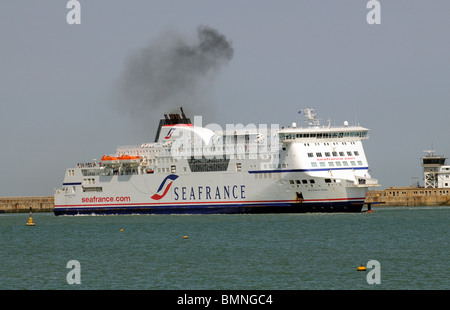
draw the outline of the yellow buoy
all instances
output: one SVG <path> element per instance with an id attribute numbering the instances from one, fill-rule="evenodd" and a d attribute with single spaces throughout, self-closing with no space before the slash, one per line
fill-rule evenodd
<path id="1" fill-rule="evenodd" d="M 125 230 L 124 229 L 120 229 L 121 232 Z"/>
<path id="2" fill-rule="evenodd" d="M 366 271 L 366 266 L 365 268 L 362 264 L 361 266 L 357 267 L 357 271 Z"/>
<path id="3" fill-rule="evenodd" d="M 35 226 L 35 222 L 34 224 L 32 217 L 30 216 L 27 223 L 25 224 L 28 226 Z"/>

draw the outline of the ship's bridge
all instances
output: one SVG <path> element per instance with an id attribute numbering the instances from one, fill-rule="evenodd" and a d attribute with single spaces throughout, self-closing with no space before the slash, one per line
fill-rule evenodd
<path id="1" fill-rule="evenodd" d="M 341 139 L 339 138 L 352 141 L 366 139 L 368 138 L 368 133 L 369 129 L 359 126 L 349 126 L 347 121 L 344 122 L 343 126 L 331 126 L 331 120 L 329 120 L 328 126 L 320 126 L 320 120 L 316 118 L 316 115 L 313 108 L 306 108 L 302 110 L 306 118 L 307 127 L 297 127 L 297 123 L 292 123 L 292 126 L 286 128 L 282 128 L 279 133 L 281 142 L 291 142 L 296 139 Z"/>
<path id="2" fill-rule="evenodd" d="M 369 129 L 359 126 L 348 127 L 344 126 L 345 127 L 310 127 L 304 128 L 290 127 L 280 130 L 280 140 L 284 142 L 289 142 L 295 139 L 336 139 L 357 140 L 368 139 L 368 133 Z"/>

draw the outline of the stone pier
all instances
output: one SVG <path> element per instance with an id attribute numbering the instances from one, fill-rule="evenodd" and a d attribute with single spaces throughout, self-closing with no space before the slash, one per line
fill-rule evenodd
<path id="1" fill-rule="evenodd" d="M 13 213 L 30 212 L 30 207 L 32 210 L 32 212 L 53 212 L 54 206 L 54 196 L 30 196 L 28 197 L 0 197 L 0 213 Z"/>
<path id="2" fill-rule="evenodd" d="M 431 188 L 409 187 L 390 187 L 383 190 L 370 190 L 367 195 L 365 201 L 366 204 L 371 204 L 379 206 L 450 206 L 450 188 Z"/>

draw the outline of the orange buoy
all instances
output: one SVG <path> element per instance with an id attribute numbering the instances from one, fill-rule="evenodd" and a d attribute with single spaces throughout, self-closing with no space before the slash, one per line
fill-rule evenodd
<path id="1" fill-rule="evenodd" d="M 190 237 L 186 236 L 183 236 L 183 239 L 188 239 Z"/>
<path id="2" fill-rule="evenodd" d="M 357 271 L 366 271 L 366 266 L 365 268 L 362 264 L 361 266 L 357 267 Z"/>

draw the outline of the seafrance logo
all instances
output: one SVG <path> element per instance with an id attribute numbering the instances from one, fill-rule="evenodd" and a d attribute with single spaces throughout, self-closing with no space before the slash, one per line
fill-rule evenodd
<path id="1" fill-rule="evenodd" d="M 179 177 L 177 175 L 171 174 L 172 175 L 168 175 L 161 183 L 156 194 L 150 197 L 155 200 L 159 200 L 163 198 L 166 195 L 170 188 L 174 180 L 175 180 Z M 161 193 L 162 191 L 162 195 Z"/>
<path id="2" fill-rule="evenodd" d="M 187 186 L 178 187 L 174 187 L 173 193 L 174 195 L 174 200 L 184 200 L 182 201 L 191 200 L 226 200 L 230 199 L 234 200 L 246 198 L 245 185 L 235 185 L 208 186 L 186 187 Z M 172 185 L 172 184 L 179 176 L 174 174 L 170 174 L 162 181 L 156 193 L 150 197 L 154 200 L 160 200 L 165 197 Z"/>
<path id="3" fill-rule="evenodd" d="M 175 130 L 175 128 L 171 128 L 165 137 L 165 139 L 170 139 L 172 135 Z"/>

